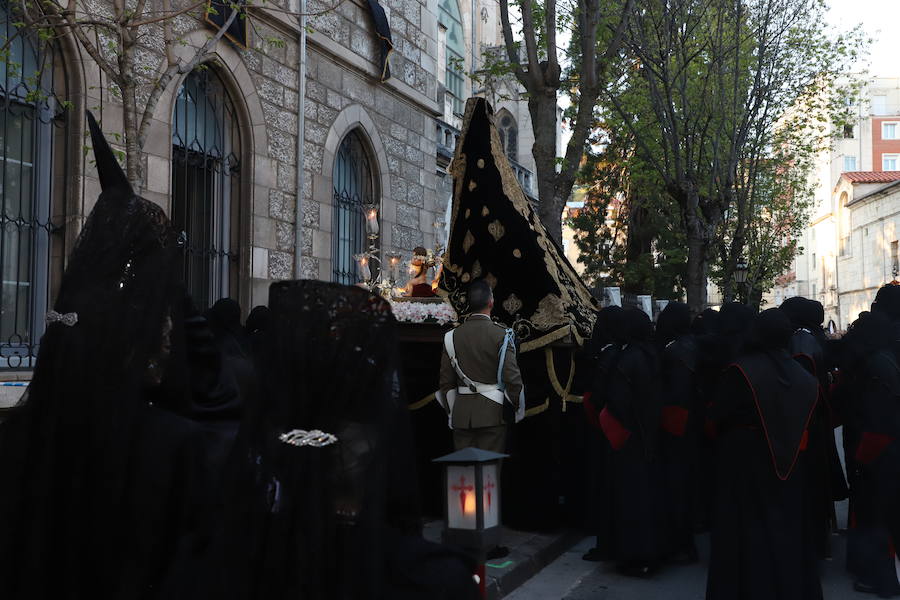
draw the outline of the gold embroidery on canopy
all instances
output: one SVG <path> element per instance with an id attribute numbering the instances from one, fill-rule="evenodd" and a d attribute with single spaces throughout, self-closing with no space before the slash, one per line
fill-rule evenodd
<path id="1" fill-rule="evenodd" d="M 538 248 L 543 251 L 545 265 L 549 274 L 558 285 L 561 302 L 550 311 L 538 311 L 542 324 L 533 323 L 525 337 L 538 336 L 522 344 L 521 352 L 539 348 L 570 335 L 577 344 L 583 343 L 581 327 L 589 332 L 595 318 L 595 303 L 588 290 L 572 267 L 563 257 L 551 258 L 556 250 L 545 229 L 525 196 L 504 152 L 497 128 L 491 123 L 489 130 L 492 157 L 500 174 L 503 194 L 507 197 L 514 207 L 531 225 L 537 234 Z M 456 155 L 449 169 L 454 178 L 454 198 L 450 226 L 452 235 L 459 220 L 460 198 L 467 184 L 465 177 L 468 161 L 462 150 L 472 115 L 483 99 L 472 99 L 466 104 L 465 127 L 457 146 Z M 447 279 L 446 283 L 454 290 L 449 293 L 451 299 L 456 296 L 456 302 L 464 306 L 467 300 L 462 288 Z M 453 275 L 461 279 L 462 266 L 457 265 L 447 265 Z M 486 166 L 485 158 L 476 161 L 477 167 L 482 169 Z M 522 258 L 522 251 L 516 248 L 512 254 L 517 258 Z M 497 280 L 489 273 L 484 279 Z M 534 407 L 539 411 L 546 409 L 547 403 L 542 407 Z M 472 214 L 467 211 L 466 218 Z"/>
<path id="2" fill-rule="evenodd" d="M 522 301 L 513 293 L 512 293 L 503 301 L 502 305 L 505 311 L 511 315 L 516 315 L 523 305 Z"/>
<path id="3" fill-rule="evenodd" d="M 467 220 L 470 217 L 471 213 L 471 209 L 467 208 L 464 215 Z"/>
<path id="4" fill-rule="evenodd" d="M 485 206 L 482 208 L 481 215 L 484 217 L 488 216 L 490 213 L 489 207 Z"/>
<path id="5" fill-rule="evenodd" d="M 532 316 L 531 321 L 540 329 L 548 329 L 560 323 L 560 317 L 564 316 L 564 308 L 562 298 L 554 294 L 548 294 L 540 301 L 536 310 Z"/>
<path id="6" fill-rule="evenodd" d="M 476 259 L 473 264 L 471 269 L 471 273 L 472 277 L 477 278 L 481 276 L 482 272 L 482 268 L 479 261 Z"/>
<path id="7" fill-rule="evenodd" d="M 471 248 L 475 243 L 475 239 L 471 232 L 472 231 L 467 231 L 463 241 L 463 247 L 464 253 L 468 253 Z"/>
<path id="8" fill-rule="evenodd" d="M 505 228 L 499 220 L 495 220 L 488 225 L 488 231 L 497 242 L 504 236 L 505 232 Z"/>
<path id="9" fill-rule="evenodd" d="M 496 288 L 497 283 L 497 279 L 496 278 L 492 273 L 488 273 L 484 278 L 488 283 L 492 289 Z"/>
<path id="10" fill-rule="evenodd" d="M 470 281 L 471 277 L 470 273 L 464 273 L 461 278 L 464 284 Z"/>
<path id="11" fill-rule="evenodd" d="M 470 192 L 475 190 L 476 189 L 478 184 L 475 180 L 470 180 L 468 187 L 468 188 Z"/>

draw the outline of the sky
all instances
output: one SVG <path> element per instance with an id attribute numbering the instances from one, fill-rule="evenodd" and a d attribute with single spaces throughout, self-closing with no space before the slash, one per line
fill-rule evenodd
<path id="1" fill-rule="evenodd" d="M 868 56 L 863 64 L 859 64 L 859 72 L 867 68 L 871 77 L 900 77 L 900 0 L 830 0 L 828 17 L 829 23 L 840 31 L 846 31 L 861 23 L 866 34 L 872 38 Z M 562 133 L 563 148 L 572 134 L 564 125 Z M 559 97 L 559 105 L 566 108 L 570 102 L 564 94 Z M 568 35 L 562 34 L 560 44 L 568 43 Z"/>
<path id="2" fill-rule="evenodd" d="M 829 23 L 842 30 L 847 30 L 860 23 L 867 34 L 874 39 L 870 47 L 868 70 L 871 76 L 891 77 L 895 76 L 900 77 L 900 0 L 830 0 Z"/>

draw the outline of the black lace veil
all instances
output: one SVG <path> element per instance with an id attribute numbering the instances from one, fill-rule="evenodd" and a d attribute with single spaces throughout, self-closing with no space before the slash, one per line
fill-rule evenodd
<path id="1" fill-rule="evenodd" d="M 389 303 L 359 288 L 313 281 L 288 281 L 271 285 L 269 323 L 256 358 L 261 396 L 247 408 L 232 465 L 221 528 L 213 544 L 214 551 L 200 587 L 206 596 L 247 599 L 278 597 L 317 598 L 379 598 L 383 588 L 385 525 L 408 510 L 391 499 L 415 493 L 415 473 L 391 477 L 387 463 L 399 436 L 408 444 L 408 432 L 396 425 L 405 405 L 399 400 L 396 360 L 397 332 Z M 335 436 L 337 441 L 320 447 L 313 445 L 292 446 L 278 438 L 291 430 L 318 431 Z"/>
<path id="2" fill-rule="evenodd" d="M 114 574 L 128 557 L 129 529 L 121 525 L 129 519 L 130 450 L 144 391 L 159 384 L 169 348 L 172 301 L 178 298 L 176 238 L 161 208 L 135 195 L 92 115 L 88 117 L 102 192 L 85 223 L 71 255 L 40 348 L 27 401 L 16 408 L 0 429 L 0 598 L 114 598 L 124 585 Z"/>

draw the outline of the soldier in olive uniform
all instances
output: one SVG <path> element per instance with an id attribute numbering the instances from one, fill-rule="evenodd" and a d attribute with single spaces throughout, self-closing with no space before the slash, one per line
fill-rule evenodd
<path id="1" fill-rule="evenodd" d="M 460 326 L 446 335 L 441 364 L 439 398 L 449 415 L 456 449 L 472 447 L 501 453 L 505 451 L 506 423 L 504 416 L 504 403 L 509 403 L 520 418 L 524 407 L 523 384 L 517 361 L 512 331 L 492 321 L 490 316 L 494 303 L 491 287 L 486 281 L 480 280 L 470 284 L 468 292 L 469 303 L 472 313 Z"/>

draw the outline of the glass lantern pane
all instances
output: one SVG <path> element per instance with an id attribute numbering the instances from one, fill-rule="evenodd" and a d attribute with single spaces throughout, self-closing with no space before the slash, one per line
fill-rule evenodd
<path id="1" fill-rule="evenodd" d="M 475 466 L 447 466 L 447 484 L 448 528 L 453 529 L 464 529 L 473 530 L 477 529 L 477 518 L 475 484 Z"/>
<path id="2" fill-rule="evenodd" d="M 489 464 L 482 467 L 483 485 L 484 526 L 485 530 L 486 529 L 499 525 L 499 516 L 500 494 L 499 480 L 497 476 L 497 464 Z"/>

